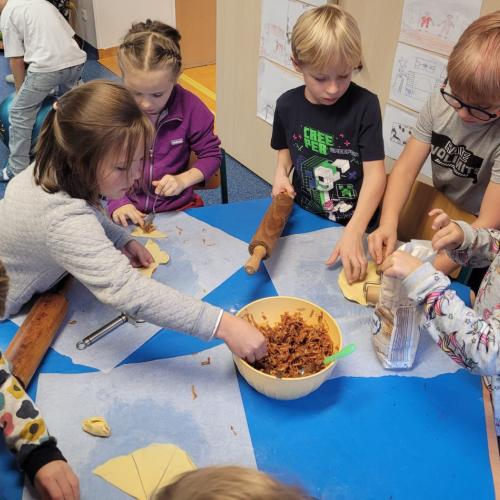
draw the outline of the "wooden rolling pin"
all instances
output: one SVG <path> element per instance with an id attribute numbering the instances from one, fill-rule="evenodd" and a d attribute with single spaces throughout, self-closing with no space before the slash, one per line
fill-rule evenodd
<path id="1" fill-rule="evenodd" d="M 250 258 L 245 265 L 245 270 L 247 274 L 254 274 L 259 268 L 261 260 L 266 260 L 271 256 L 277 241 L 279 239 L 289 217 L 293 207 L 293 198 L 287 193 L 280 193 L 273 198 L 272 202 L 253 237 L 249 247 Z"/>
<path id="2" fill-rule="evenodd" d="M 72 284 L 73 279 L 72 275 L 67 275 L 51 290 L 42 294 L 36 302 L 6 350 L 5 355 L 12 365 L 13 373 L 26 388 L 47 351 L 69 308 L 69 304 L 65 296 Z"/>

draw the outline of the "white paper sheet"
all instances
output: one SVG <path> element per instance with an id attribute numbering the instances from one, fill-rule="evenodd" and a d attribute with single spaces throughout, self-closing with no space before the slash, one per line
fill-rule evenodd
<path id="1" fill-rule="evenodd" d="M 400 35 L 399 40 L 405 43 L 446 55 L 450 55 L 452 49 L 465 29 L 476 19 L 480 16 L 482 0 L 405 0 L 404 4 Z"/>
<path id="2" fill-rule="evenodd" d="M 397 49 L 394 61 L 389 98 L 415 111 L 419 112 L 434 90 L 440 88 L 446 77 L 446 70 L 447 60 L 445 59 L 412 47 L 399 43 Z"/>
<path id="3" fill-rule="evenodd" d="M 405 111 L 398 107 L 387 103 L 384 117 L 383 128 L 383 132 L 384 144 L 386 155 L 396 160 L 399 158 L 406 144 L 412 135 L 413 131 L 418 119 L 418 115 Z M 424 164 L 421 173 L 432 178 L 431 160 L 429 155 Z"/>
<path id="4" fill-rule="evenodd" d="M 293 88 L 299 87 L 303 84 L 302 80 L 281 69 L 265 59 L 261 59 L 259 64 L 258 73 L 257 115 L 257 116 L 270 124 L 273 123 L 276 104 L 277 99 L 285 92 Z"/>
<path id="5" fill-rule="evenodd" d="M 44 409 L 44 419 L 58 440 L 58 445 L 80 480 L 82 500 L 101 499 L 112 500 L 131 498 L 91 472 L 94 468 L 112 458 L 129 453 L 153 443 L 174 443 L 187 452 L 197 467 L 213 465 L 232 464 L 256 468 L 256 462 L 231 353 L 224 344 L 199 354 L 122 366 L 110 373 L 62 374 L 41 374 L 38 383 L 37 404 Z M 89 435 L 81 429 L 82 419 L 93 416 L 103 416 L 111 428 L 110 438 L 100 438 Z M 25 488 L 23 500 L 36 498 Z M 200 365 L 210 355 L 210 365 Z M 198 397 L 193 401 L 192 384 Z"/>
<path id="6" fill-rule="evenodd" d="M 182 212 L 157 214 L 154 222 L 159 231 L 167 231 L 168 237 L 154 241 L 171 256 L 168 264 L 159 266 L 152 278 L 190 296 L 200 299 L 211 292 L 242 267 L 248 253 L 247 244 L 212 226 Z M 71 358 L 74 363 L 93 367 L 107 373 L 125 359 L 158 332 L 162 328 L 148 323 L 143 323 L 136 327 L 128 323 L 123 324 L 93 345 L 84 350 L 77 350 L 75 344 L 121 314 L 120 312 L 99 302 L 81 283 L 75 281 L 67 296 L 70 305 L 70 309 L 52 345 L 57 352 Z M 20 314 L 10 318 L 16 325 L 21 325 L 28 312 L 23 309 Z M 143 245 L 148 241 L 144 238 L 137 238 Z M 133 230 L 136 226 L 129 226 L 129 232 Z"/>
<path id="7" fill-rule="evenodd" d="M 291 48 L 291 36 L 293 27 L 300 15 L 314 7 L 305 3 L 288 0 L 262 0 L 261 19 L 261 37 L 259 55 L 289 69 L 294 70 L 290 57 L 292 53 Z M 320 5 L 326 2 L 308 2 L 316 5 Z"/>
<path id="8" fill-rule="evenodd" d="M 336 243 L 343 234 L 344 228 L 329 228 L 309 233 L 283 237 L 278 241 L 272 256 L 264 264 L 279 295 L 291 296 L 305 299 L 325 309 L 338 322 L 343 338 L 343 345 L 355 343 L 357 348 L 355 353 L 339 361 L 338 365 L 332 373 L 332 378 L 343 376 L 363 377 L 402 376 L 429 378 L 445 373 L 453 373 L 461 368 L 438 348 L 427 333 L 422 332 L 416 358 L 412 369 L 407 371 L 384 370 L 376 356 L 372 343 L 370 325 L 373 309 L 345 299 L 338 285 L 338 277 L 342 268 L 341 262 L 327 268 L 324 264 L 330 255 Z"/>

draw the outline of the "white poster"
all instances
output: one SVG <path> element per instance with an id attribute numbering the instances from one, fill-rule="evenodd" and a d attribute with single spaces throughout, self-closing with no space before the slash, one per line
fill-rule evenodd
<path id="1" fill-rule="evenodd" d="M 419 112 L 434 90 L 439 89 L 447 76 L 446 71 L 447 60 L 416 48 L 399 43 L 397 49 L 394 61 L 389 98 L 415 111 Z"/>
<path id="2" fill-rule="evenodd" d="M 461 35 L 470 24 L 480 16 L 482 0 L 405 0 L 399 41 L 449 56 L 455 44 Z"/>
<path id="3" fill-rule="evenodd" d="M 293 88 L 299 87 L 303 84 L 302 80 L 281 69 L 265 59 L 261 59 L 259 64 L 258 73 L 257 115 L 259 117 L 270 124 L 273 124 L 274 115 L 277 99 L 285 92 Z"/>
<path id="4" fill-rule="evenodd" d="M 261 21 L 261 37 L 259 55 L 289 69 L 294 70 L 290 57 L 292 53 L 291 48 L 291 36 L 293 27 L 300 16 L 305 12 L 314 7 L 304 3 L 288 0 L 262 0 Z M 318 6 L 325 2 L 314 2 Z"/>
<path id="5" fill-rule="evenodd" d="M 387 103 L 384 117 L 383 128 L 384 147 L 387 156 L 397 160 L 401 154 L 403 150 L 413 133 L 413 130 L 417 122 L 418 115 L 405 111 L 398 107 Z M 430 154 L 424 164 L 421 173 L 429 177 L 432 177 Z"/>

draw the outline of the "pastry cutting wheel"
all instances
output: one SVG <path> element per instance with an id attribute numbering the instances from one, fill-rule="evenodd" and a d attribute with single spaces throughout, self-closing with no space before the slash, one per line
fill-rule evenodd
<path id="1" fill-rule="evenodd" d="M 152 224 L 156 215 L 156 213 L 155 208 L 158 197 L 158 194 L 156 194 L 156 195 L 153 206 L 152 212 L 147 215 L 144 219 L 143 221 L 144 223 L 144 227 L 148 228 L 151 227 Z"/>
<path id="2" fill-rule="evenodd" d="M 122 324 L 126 322 L 130 323 L 137 327 L 139 323 L 143 323 L 144 320 L 135 319 L 124 312 L 120 316 L 105 325 L 97 330 L 93 333 L 77 343 L 75 347 L 79 350 L 83 350 L 93 344 L 116 328 Z"/>

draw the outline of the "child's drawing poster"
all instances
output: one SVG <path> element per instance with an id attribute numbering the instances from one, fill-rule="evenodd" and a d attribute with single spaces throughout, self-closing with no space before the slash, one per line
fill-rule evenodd
<path id="1" fill-rule="evenodd" d="M 383 125 L 383 130 L 384 146 L 386 155 L 396 160 L 398 159 L 407 143 L 411 137 L 419 116 L 406 111 L 398 107 L 388 103 L 386 106 Z M 422 174 L 432 178 L 430 154 L 421 171 Z"/>
<path id="2" fill-rule="evenodd" d="M 273 124 L 274 114 L 277 100 L 284 92 L 297 87 L 303 84 L 302 80 L 283 70 L 265 59 L 261 59 L 259 64 L 258 73 L 257 115 L 257 116 L 270 124 Z"/>
<path id="3" fill-rule="evenodd" d="M 419 112 L 434 90 L 439 89 L 446 77 L 446 70 L 447 60 L 416 48 L 399 43 L 397 49 L 394 61 L 389 98 L 415 111 Z"/>
<path id="4" fill-rule="evenodd" d="M 399 41 L 449 56 L 455 44 L 461 35 L 470 24 L 480 16 L 482 0 L 405 0 L 404 4 Z"/>
<path id="5" fill-rule="evenodd" d="M 294 70 L 290 57 L 292 53 L 291 48 L 291 36 L 293 27 L 300 16 L 305 12 L 314 7 L 308 4 L 289 0 L 262 0 L 261 21 L 261 37 L 259 55 L 289 69 Z M 315 5 L 320 5 L 325 2 L 314 2 Z"/>

